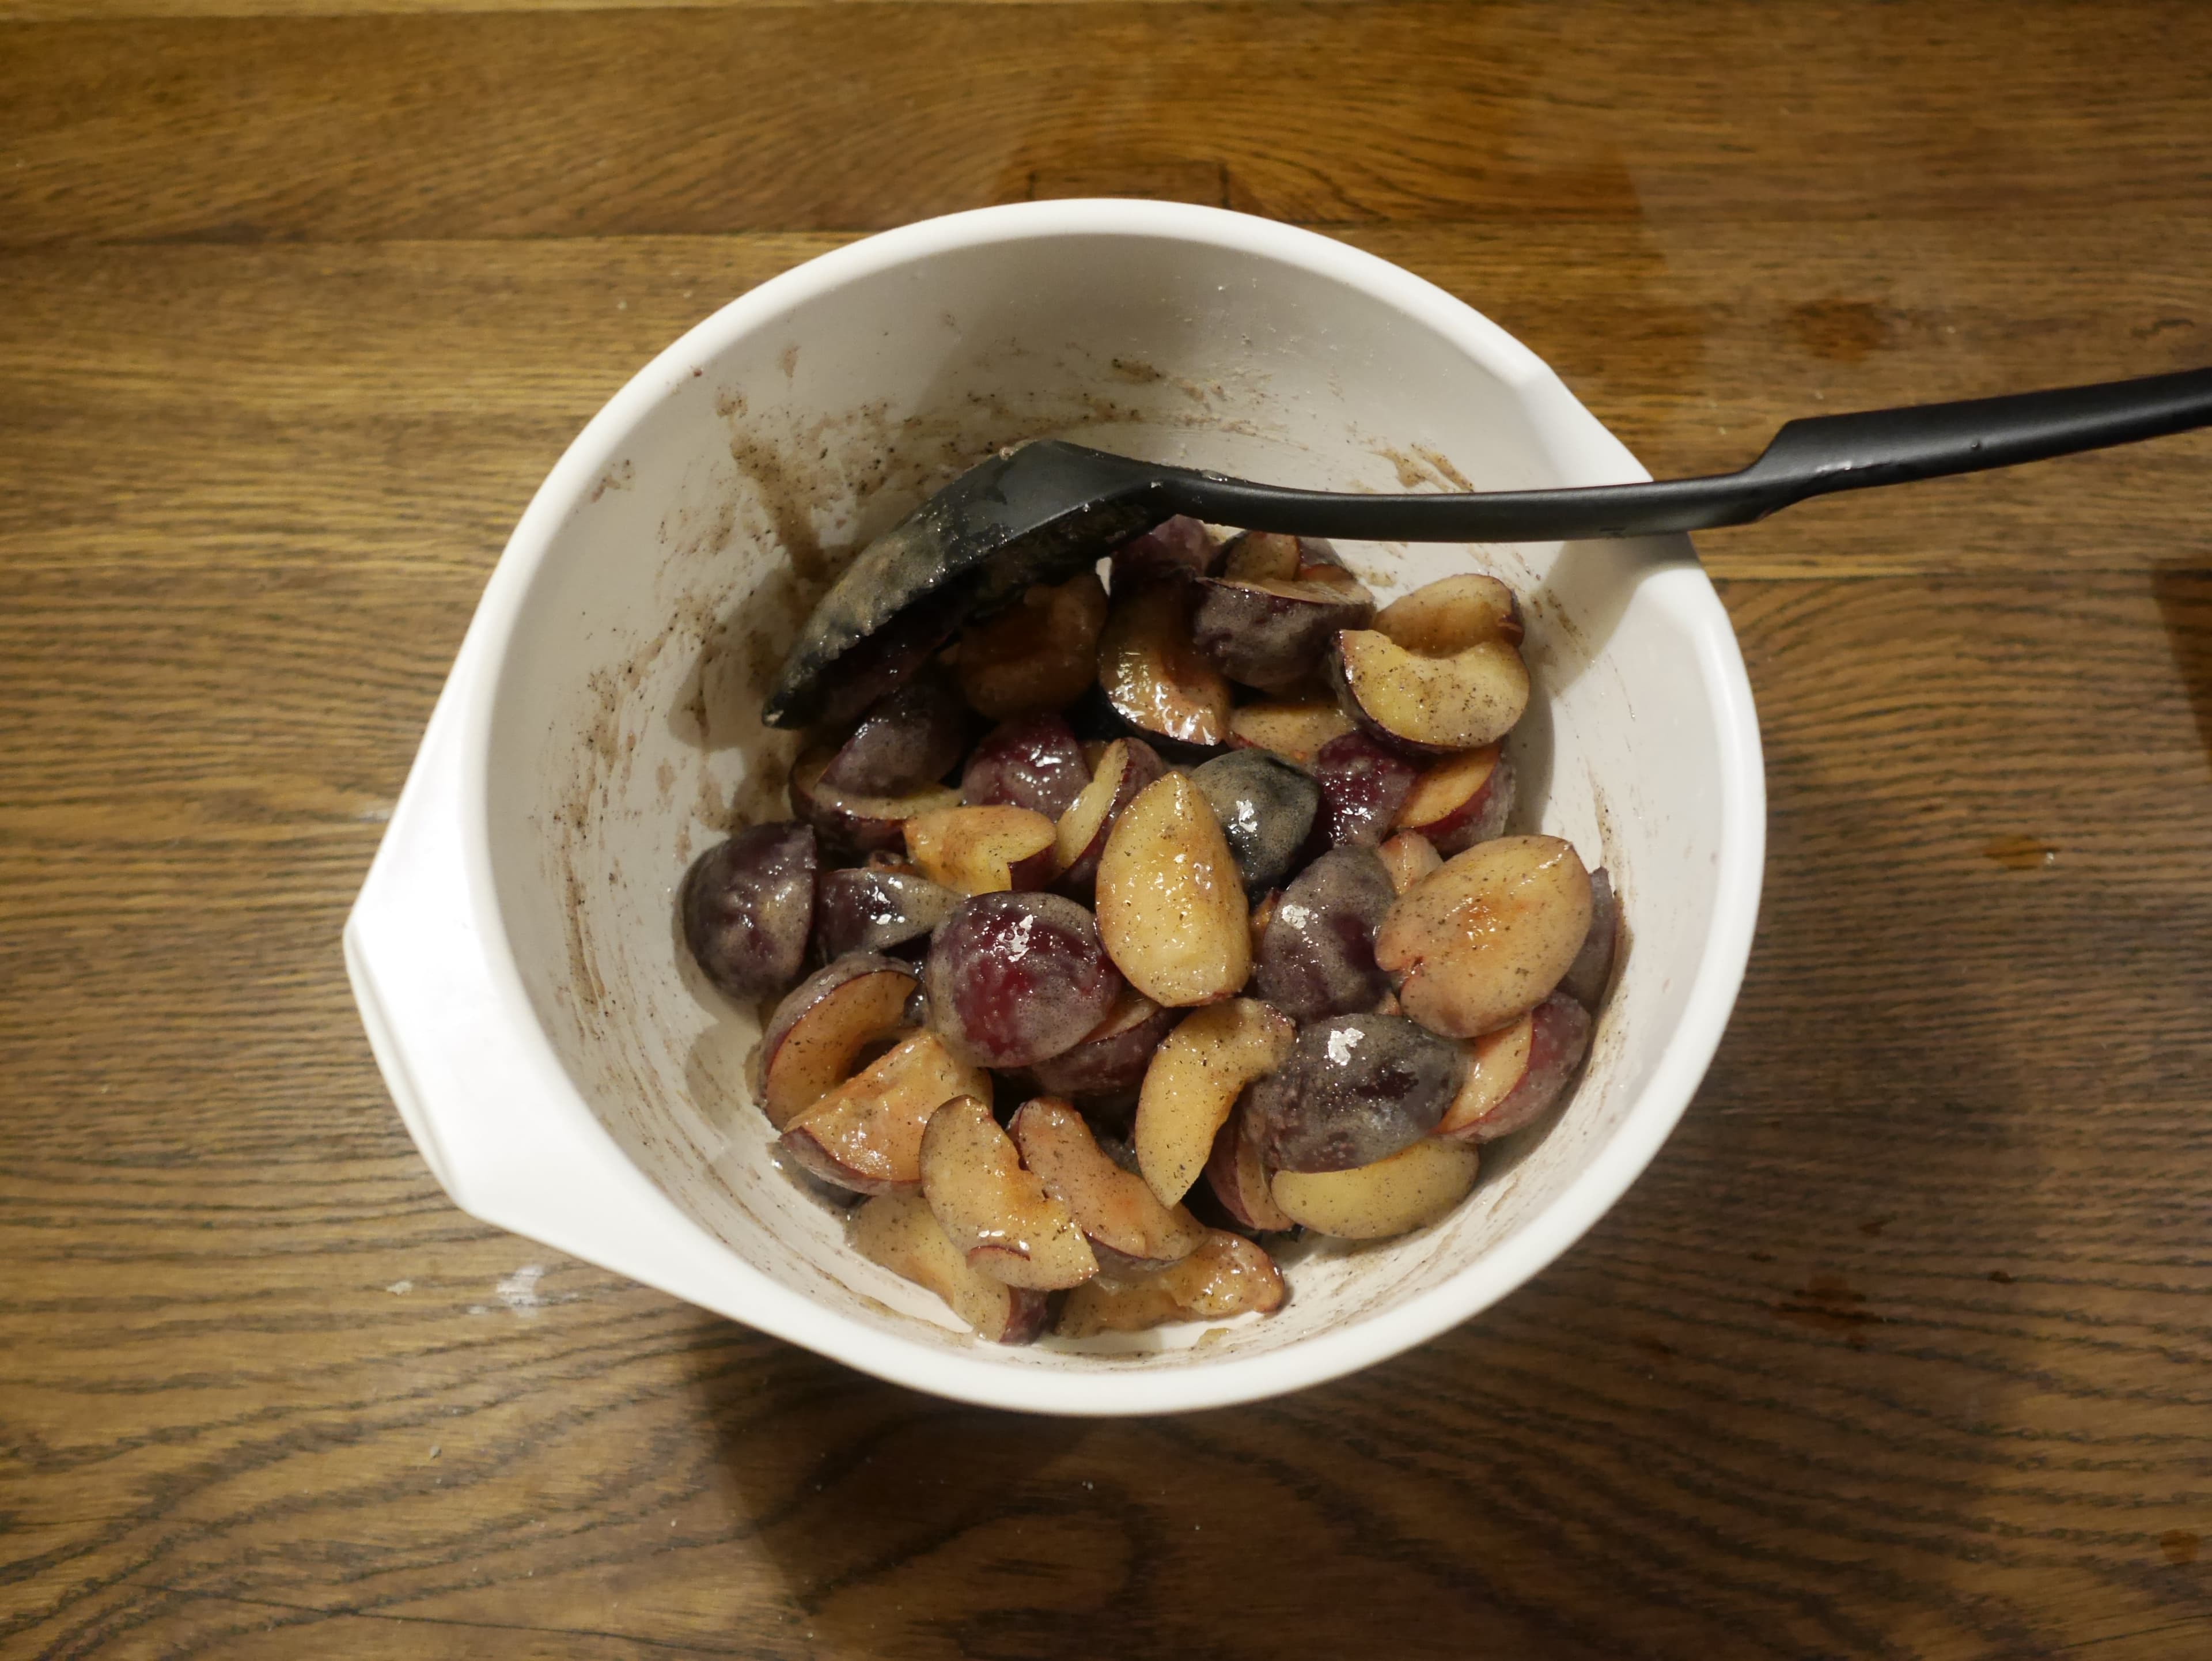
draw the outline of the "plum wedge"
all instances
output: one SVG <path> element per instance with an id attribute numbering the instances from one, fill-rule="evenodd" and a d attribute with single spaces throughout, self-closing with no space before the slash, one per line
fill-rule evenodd
<path id="1" fill-rule="evenodd" d="M 917 816 L 956 806 L 960 800 L 957 789 L 934 783 L 921 784 L 900 794 L 876 795 L 838 790 L 824 782 L 822 776 L 836 753 L 834 750 L 819 746 L 805 752 L 793 764 L 787 787 L 794 813 L 813 825 L 826 849 L 860 856 L 878 850 L 903 849 L 905 822 Z"/>
<path id="2" fill-rule="evenodd" d="M 813 921 L 816 947 L 823 957 L 832 959 L 854 952 L 883 952 L 925 937 L 948 915 L 961 896 L 911 870 L 881 866 L 839 868 L 820 873 Z"/>
<path id="3" fill-rule="evenodd" d="M 1079 740 L 1065 718 L 1054 711 L 1035 711 L 1002 722 L 984 736 L 971 752 L 963 774 L 963 800 L 969 805 L 1021 806 L 1057 821 L 1091 780 Z"/>
<path id="4" fill-rule="evenodd" d="M 1263 691 L 1288 691 L 1309 681 L 1334 633 L 1364 627 L 1374 615 L 1373 599 L 1364 587 L 1336 568 L 1322 567 L 1289 579 L 1226 577 L 1204 580 L 1192 618 L 1191 634 L 1196 647 L 1231 678 Z"/>
<path id="5" fill-rule="evenodd" d="M 909 857 L 927 878 L 946 887 L 969 895 L 1043 888 L 1056 872 L 1055 831 L 1052 819 L 1030 808 L 1010 806 L 959 806 L 922 813 L 904 822 L 902 833 Z"/>
<path id="6" fill-rule="evenodd" d="M 1182 1200 L 1208 1162 L 1216 1135 L 1247 1086 L 1282 1065 L 1297 1039 L 1297 1028 L 1288 1017 L 1263 1002 L 1242 998 L 1200 1010 L 1185 1019 L 1161 1047 L 1145 1075 L 1135 1119 L 1134 1145 L 1139 1169 L 1164 1205 Z"/>
<path id="7" fill-rule="evenodd" d="M 1559 1100 L 1589 1050 L 1592 1019 L 1582 1004 L 1563 993 L 1554 993 L 1519 1019 L 1467 1043 L 1468 1066 L 1465 1080 L 1437 1129 L 1438 1134 L 1482 1143 L 1510 1134 L 1536 1121 Z"/>
<path id="8" fill-rule="evenodd" d="M 1062 583 L 1033 585 L 1011 609 L 963 630 L 955 654 L 955 678 L 968 704 L 988 720 L 1001 721 L 1034 710 L 1063 709 L 1093 683 L 1097 641 L 1108 613 L 1107 595 L 1095 572 L 1083 572 Z"/>
<path id="9" fill-rule="evenodd" d="M 1451 756 L 1425 769 L 1417 778 L 1395 817 L 1397 828 L 1422 835 L 1440 855 L 1449 857 L 1503 833 L 1516 799 L 1515 776 L 1511 764 L 1494 744 Z"/>
<path id="10" fill-rule="evenodd" d="M 1139 794 L 1164 774 L 1166 767 L 1152 746 L 1140 739 L 1125 738 L 1106 742 L 1091 770 L 1090 780 L 1060 816 L 1055 829 L 1055 860 L 1059 869 L 1058 887 L 1081 898 L 1094 889 L 1098 865 L 1108 839 L 1120 817 Z"/>
<path id="11" fill-rule="evenodd" d="M 1086 1121 L 1071 1104 L 1053 1097 L 1033 1098 L 1017 1110 L 1006 1129 L 1028 1169 L 1040 1178 L 1048 1192 L 1066 1204 L 1097 1255 L 1103 1272 L 1124 1273 L 1161 1267 L 1190 1255 L 1206 1232 L 1182 1206 L 1164 1206 L 1142 1178 L 1121 1168 L 1100 1148 Z"/>
<path id="12" fill-rule="evenodd" d="M 1273 1197 L 1286 1215 L 1318 1232 L 1351 1239 L 1379 1239 L 1402 1234 L 1435 1221 L 1450 1211 L 1472 1189 L 1480 1164 L 1476 1148 L 1462 1141 L 1430 1138 L 1413 1143 L 1383 1161 L 1349 1170 L 1312 1173 L 1280 1171 L 1273 1178 Z"/>
<path id="13" fill-rule="evenodd" d="M 865 1257 L 939 1296 L 978 1336 L 988 1342 L 1016 1344 L 1029 1342 L 1045 1328 L 1050 1306 L 1045 1293 L 1012 1287 L 970 1268 L 918 1194 L 897 1194 L 870 1199 L 853 1215 L 850 1237 L 854 1247 Z"/>
<path id="14" fill-rule="evenodd" d="M 1419 882 L 1442 867 L 1443 859 L 1435 847 L 1418 831 L 1402 830 L 1386 840 L 1378 849 L 1395 891 L 1401 895 Z"/>
<path id="15" fill-rule="evenodd" d="M 1620 929 L 1619 903 L 1608 873 L 1601 867 L 1590 873 L 1591 914 L 1589 930 L 1577 954 L 1561 981 L 1559 989 L 1593 1011 L 1602 1000 L 1612 977 Z"/>
<path id="16" fill-rule="evenodd" d="M 1288 1293 L 1279 1272 L 1263 1249 L 1227 1231 L 1208 1230 L 1198 1248 L 1171 1266 L 1139 1277 L 1102 1276 L 1078 1287 L 1069 1297 L 1054 1329 L 1059 1336 L 1080 1339 L 1104 1332 L 1142 1330 L 1172 1322 L 1224 1319 L 1248 1312 L 1267 1313 L 1281 1306 Z"/>
<path id="17" fill-rule="evenodd" d="M 1039 1086 L 1050 1092 L 1079 1098 L 1115 1096 L 1139 1090 L 1154 1054 L 1182 1017 L 1182 1011 L 1164 1008 L 1126 983 L 1115 1004 L 1098 1025 L 1067 1050 L 1030 1064 L 1030 1072 Z"/>
<path id="18" fill-rule="evenodd" d="M 1296 1226 L 1274 1202 L 1270 1188 L 1270 1177 L 1253 1135 L 1249 1134 L 1249 1092 L 1218 1131 L 1204 1173 L 1215 1196 L 1239 1226 L 1258 1232 L 1285 1231 Z"/>
<path id="19" fill-rule="evenodd" d="M 1186 582 L 1170 580 L 1146 583 L 1115 599 L 1098 644 L 1098 681 L 1114 710 L 1129 727 L 1149 738 L 1185 746 L 1211 747 L 1226 741 L 1232 699 L 1227 678 L 1191 642 L 1189 630 L 1190 599 Z"/>
<path id="20" fill-rule="evenodd" d="M 964 1095 L 988 1102 L 994 1089 L 985 1069 L 957 1061 L 935 1034 L 924 1031 L 909 1036 L 856 1075 L 839 1085 L 793 1119 L 782 1134 L 781 1147 L 804 1167 L 825 1182 L 869 1195 L 918 1190 L 921 1181 L 921 1148 L 927 1122 L 939 1105 Z"/>
<path id="21" fill-rule="evenodd" d="M 1214 810 L 1248 892 L 1258 894 L 1280 883 L 1288 875 L 1309 836 L 1321 801 L 1321 788 L 1310 774 L 1266 749 L 1232 750 L 1197 767 L 1190 776 Z"/>
<path id="22" fill-rule="evenodd" d="M 760 1050 L 761 1107 L 779 1131 L 851 1075 L 864 1052 L 907 1025 L 907 1006 L 917 985 L 915 970 L 902 962 L 874 954 L 855 953 L 835 961 L 801 983 L 779 1004 L 763 1034 Z"/>
<path id="23" fill-rule="evenodd" d="M 929 1117 L 921 1145 L 921 1187 L 931 1212 L 969 1266 L 1012 1286 L 1042 1291 L 1076 1286 L 1098 1272 L 1097 1258 L 1066 1203 L 1049 1193 L 1040 1177 L 1023 1167 L 1015 1145 L 981 1099 L 965 1096 L 939 1106 Z"/>
<path id="24" fill-rule="evenodd" d="M 1510 593 L 1493 578 L 1469 575 L 1443 579 L 1400 599 L 1376 616 L 1371 629 L 1343 630 L 1334 638 L 1328 667 L 1345 712 L 1367 730 L 1407 748 L 1432 751 L 1469 749 L 1495 742 L 1517 722 L 1531 696 L 1528 675 L 1516 648 L 1521 631 Z"/>
<path id="25" fill-rule="evenodd" d="M 1322 794 L 1314 828 L 1314 839 L 1324 846 L 1377 845 L 1383 840 L 1419 780 L 1419 768 L 1399 750 L 1364 731 L 1352 731 L 1328 740 L 1313 755 L 1312 771 Z"/>
<path id="26" fill-rule="evenodd" d="M 895 795 L 933 784 L 960 760 L 969 721 L 957 695 L 939 674 L 916 676 L 869 709 L 854 730 L 832 754 L 819 776 L 822 785 L 836 791 L 862 795 Z"/>
<path id="27" fill-rule="evenodd" d="M 1354 722 L 1332 701 L 1284 701 L 1258 703 L 1238 707 L 1231 716 L 1230 739 L 1231 745 L 1267 749 L 1301 764 L 1311 764 L 1324 744 L 1354 730 Z"/>

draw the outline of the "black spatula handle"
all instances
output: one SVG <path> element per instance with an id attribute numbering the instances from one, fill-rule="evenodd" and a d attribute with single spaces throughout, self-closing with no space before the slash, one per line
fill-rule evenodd
<path id="1" fill-rule="evenodd" d="M 1360 496 L 1277 489 L 1182 470 L 1166 470 L 1158 489 L 1169 511 L 1255 529 L 1392 540 L 1533 540 L 1650 534 L 1748 523 L 1809 496 L 2002 467 L 2212 426 L 2212 368 L 1994 398 L 1798 419 L 1784 425 L 1756 461 L 1735 473 L 1646 484 L 1504 493 Z"/>

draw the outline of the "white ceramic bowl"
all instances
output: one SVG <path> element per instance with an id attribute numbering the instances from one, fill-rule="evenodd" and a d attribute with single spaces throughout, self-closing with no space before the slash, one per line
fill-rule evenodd
<path id="1" fill-rule="evenodd" d="M 347 959 L 375 1053 L 410 1132 L 447 1191 L 473 1214 L 890 1380 L 976 1403 L 1067 1414 L 1150 1414 L 1261 1398 L 1338 1376 L 1430 1338 L 1504 1296 L 1574 1242 L 1643 1170 L 1686 1106 L 1721 1035 L 1746 963 L 1762 874 L 1765 789 L 1752 697 L 1728 618 L 1685 539 L 1489 547 L 1338 545 L 1384 595 L 1471 565 L 1497 572 L 1524 597 L 1537 698 L 1514 741 L 1525 786 L 1519 827 L 1560 833 L 1619 879 L 1630 939 L 1584 1080 L 1563 1115 L 1491 1150 L 1476 1194 L 1441 1225 L 1383 1246 L 1313 1245 L 1290 1258 L 1291 1303 L 1277 1316 L 1060 1348 L 973 1342 L 935 1299 L 856 1256 L 833 1214 L 779 1173 L 740 1073 L 757 1029 L 699 982 L 674 934 L 672 891 L 690 856 L 738 819 L 778 817 L 791 739 L 760 727 L 756 708 L 828 557 L 882 529 L 962 466 L 1010 440 L 1043 433 L 1279 482 L 1340 489 L 1517 488 L 1642 480 L 1648 476 L 1533 355 L 1450 295 L 1323 236 L 1217 210 L 1095 200 L 987 209 L 881 234 L 794 269 L 723 307 L 647 367 L 596 416 L 538 490 L 489 581 L 346 933 Z"/>

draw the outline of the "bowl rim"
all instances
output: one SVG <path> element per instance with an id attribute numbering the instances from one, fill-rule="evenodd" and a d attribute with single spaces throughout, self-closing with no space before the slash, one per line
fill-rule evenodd
<path id="1" fill-rule="evenodd" d="M 887 1380 L 977 1405 L 1067 1415 L 1115 1415 L 1192 1410 L 1261 1399 L 1336 1378 L 1425 1342 L 1505 1297 L 1560 1256 L 1621 1196 L 1680 1121 L 1717 1046 L 1747 967 L 1763 878 L 1765 785 L 1753 695 L 1734 630 L 1712 584 L 1691 559 L 1644 576 L 1644 601 L 1663 607 L 1690 639 L 1715 726 L 1722 788 L 1717 901 L 1681 1019 L 1644 1088 L 1596 1157 L 1519 1231 L 1438 1283 L 1391 1306 L 1261 1355 L 1066 1371 L 1000 1358 L 989 1345 L 954 1348 L 872 1325 L 785 1287 L 717 1239 L 728 1264 L 711 1306 L 735 1319 Z M 495 710 L 508 649 L 551 542 L 638 426 L 704 362 L 823 292 L 958 249 L 1074 236 L 1115 236 L 1196 243 L 1303 269 L 1417 318 L 1510 385 L 1528 411 L 1538 441 L 1580 483 L 1632 482 L 1650 477 L 1534 353 L 1454 295 L 1380 258 L 1311 231 L 1231 211 L 1180 204 L 1102 198 L 1018 204 L 948 215 L 878 234 L 813 258 L 730 301 L 659 355 L 605 402 L 545 477 L 511 535 L 482 596 L 454 676 L 461 885 L 494 1000 L 513 1018 L 539 1112 L 568 1120 L 573 1141 L 603 1148 L 643 1178 L 576 1087 L 536 1014 L 500 911 L 493 866 L 489 786 Z M 651 1198 L 711 1240 L 650 1178 L 623 1186 L 633 1201 Z M 583 1257 L 550 1220 L 528 1218 L 519 1232 Z M 1560 448 L 1568 441 L 1591 455 L 1577 465 Z M 650 1281 L 633 1264 L 617 1271 Z M 675 1294 L 701 1301 L 696 1286 Z"/>

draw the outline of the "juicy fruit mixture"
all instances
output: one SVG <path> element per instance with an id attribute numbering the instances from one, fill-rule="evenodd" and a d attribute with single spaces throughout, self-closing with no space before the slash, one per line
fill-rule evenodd
<path id="1" fill-rule="evenodd" d="M 983 1339 L 1020 1343 L 1050 1328 L 1068 1338 L 1276 1310 L 1287 1293 L 1267 1244 L 1298 1231 L 1372 1240 L 1417 1230 L 1450 1212 L 1474 1186 L 1481 1144 L 1531 1124 L 1561 1099 L 1581 1066 L 1610 972 L 1618 919 L 1609 882 L 1557 837 L 1505 835 L 1515 776 L 1499 745 L 1530 699 L 1516 599 L 1492 577 L 1450 576 L 1379 609 L 1322 543 L 1256 532 L 1223 541 L 1195 520 L 1174 520 L 1115 551 L 1109 573 L 1034 588 L 814 736 L 790 772 L 792 819 L 748 828 L 698 857 L 680 890 L 683 933 L 702 972 L 733 1000 L 774 1005 L 753 1061 L 753 1092 L 790 1163 L 851 1202 L 850 1240 L 863 1255 L 937 1293 Z"/>

